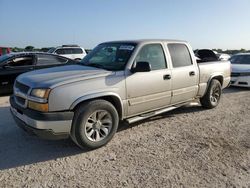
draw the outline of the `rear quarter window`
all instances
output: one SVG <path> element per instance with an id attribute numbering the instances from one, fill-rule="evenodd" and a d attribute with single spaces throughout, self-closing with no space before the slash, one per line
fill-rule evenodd
<path id="1" fill-rule="evenodd" d="M 168 44 L 168 48 L 171 56 L 173 67 L 176 68 L 180 67 L 189 66 L 193 64 L 192 61 L 191 56 L 189 52 L 189 50 L 185 44 Z"/>

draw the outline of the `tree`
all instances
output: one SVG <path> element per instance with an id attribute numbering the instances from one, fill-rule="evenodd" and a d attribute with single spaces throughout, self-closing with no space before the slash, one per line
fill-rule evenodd
<path id="1" fill-rule="evenodd" d="M 245 49 L 241 48 L 240 52 L 243 53 L 247 52 L 246 51 Z"/>
<path id="2" fill-rule="evenodd" d="M 26 46 L 25 49 L 25 51 L 33 51 L 34 50 L 34 46 Z"/>

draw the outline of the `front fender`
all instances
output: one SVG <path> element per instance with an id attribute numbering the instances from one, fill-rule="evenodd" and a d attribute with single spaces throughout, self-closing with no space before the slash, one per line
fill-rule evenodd
<path id="1" fill-rule="evenodd" d="M 74 101 L 70 107 L 70 110 L 73 110 L 76 106 L 82 102 L 86 101 L 87 100 L 99 98 L 106 97 L 115 97 L 116 100 L 120 102 L 119 103 L 121 110 L 121 118 L 125 117 L 124 116 L 124 109 L 122 100 L 118 94 L 117 93 L 109 92 L 101 92 L 97 93 L 85 95 L 81 97 L 80 97 Z"/>

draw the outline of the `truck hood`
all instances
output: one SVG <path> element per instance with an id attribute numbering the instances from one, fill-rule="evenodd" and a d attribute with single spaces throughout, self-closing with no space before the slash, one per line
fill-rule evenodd
<path id="1" fill-rule="evenodd" d="M 235 73 L 240 72 L 238 73 L 245 72 L 250 72 L 250 64 L 231 64 L 232 66 L 232 72 L 237 72 Z"/>
<path id="2" fill-rule="evenodd" d="M 52 68 L 44 69 L 33 71 L 26 73 L 23 74 L 18 77 L 17 80 L 18 81 L 33 88 L 53 88 L 62 85 L 78 81 L 96 78 L 99 77 L 103 77 L 112 74 L 112 72 L 92 67 L 79 65 L 69 65 L 67 66 L 61 66 Z"/>

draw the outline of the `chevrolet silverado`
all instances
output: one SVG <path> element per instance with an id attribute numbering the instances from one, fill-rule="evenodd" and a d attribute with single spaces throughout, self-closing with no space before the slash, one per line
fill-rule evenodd
<path id="1" fill-rule="evenodd" d="M 132 41 L 119 41 L 107 42 L 100 44 L 83 59 L 79 64 L 38 70 L 26 73 L 19 76 L 16 80 L 14 87 L 14 95 L 10 97 L 11 111 L 15 120 L 20 127 L 43 138 L 52 139 L 61 139 L 71 137 L 74 142 L 80 147 L 97 148 L 107 144 L 112 138 L 116 132 L 120 121 L 126 121 L 131 123 L 145 119 L 177 108 L 198 99 L 203 107 L 211 109 L 217 106 L 221 98 L 222 90 L 230 84 L 230 62 L 226 61 L 223 62 L 213 61 L 197 63 L 196 58 L 190 45 L 186 41 L 168 40 L 134 40 Z"/>

